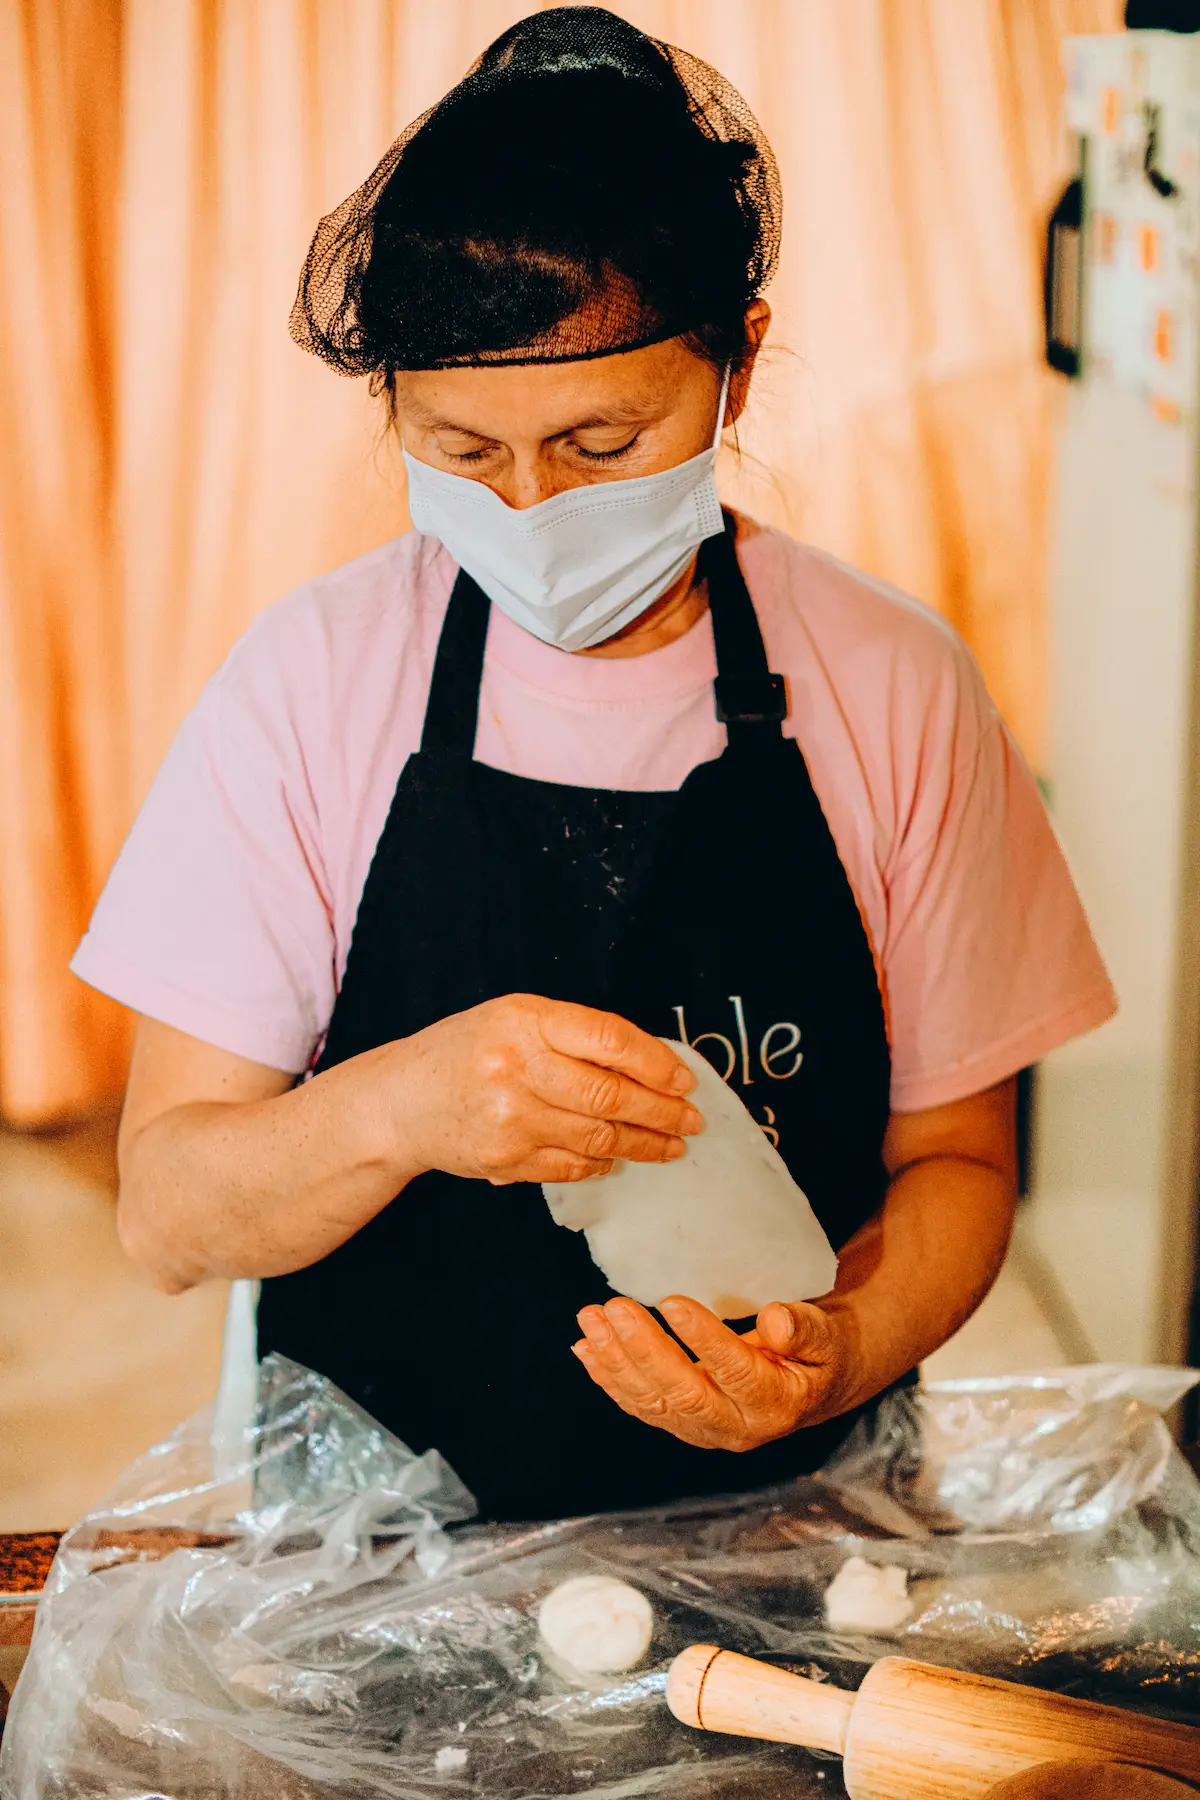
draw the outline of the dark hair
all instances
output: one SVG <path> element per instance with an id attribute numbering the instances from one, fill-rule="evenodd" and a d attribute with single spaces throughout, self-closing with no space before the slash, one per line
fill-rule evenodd
<path id="1" fill-rule="evenodd" d="M 721 366 L 745 354 L 745 311 L 775 271 L 782 199 L 771 150 L 744 100 L 714 69 L 596 7 L 563 7 L 532 15 L 498 38 L 463 81 L 397 140 L 367 182 L 320 224 L 306 261 L 291 321 L 294 338 L 345 374 L 367 374 L 390 398 L 395 370 L 506 362 L 547 362 L 596 357 L 681 335 L 696 353 Z"/>

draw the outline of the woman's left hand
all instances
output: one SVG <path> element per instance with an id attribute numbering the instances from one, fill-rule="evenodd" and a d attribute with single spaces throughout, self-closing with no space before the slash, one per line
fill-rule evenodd
<path id="1" fill-rule="evenodd" d="M 1015 1080 L 924 1112 L 893 1113 L 884 1147 L 891 1180 L 883 1205 L 839 1251 L 836 1289 L 815 1304 L 774 1302 L 760 1311 L 754 1330 L 740 1337 L 699 1302 L 675 1295 L 659 1309 L 697 1359 L 695 1363 L 637 1302 L 621 1297 L 578 1314 L 585 1338 L 573 1348 L 594 1381 L 627 1413 L 699 1447 L 744 1451 L 831 1418 L 866 1400 L 915 1366 L 964 1322 L 990 1285 L 1004 1257 L 1016 1201 Z"/>
<path id="2" fill-rule="evenodd" d="M 644 1307 L 626 1297 L 586 1308 L 578 1316 L 585 1337 L 572 1348 L 594 1381 L 627 1413 L 699 1447 L 743 1452 L 834 1416 L 852 1404 L 856 1386 L 853 1349 L 845 1313 L 813 1304 L 773 1302 L 759 1313 L 754 1331 L 739 1336 L 706 1307 L 686 1297 L 672 1296 L 658 1309 L 698 1360 L 693 1362 Z"/>

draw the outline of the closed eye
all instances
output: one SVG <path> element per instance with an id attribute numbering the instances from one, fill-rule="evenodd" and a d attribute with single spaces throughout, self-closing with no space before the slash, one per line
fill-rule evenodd
<path id="1" fill-rule="evenodd" d="M 589 450 L 577 442 L 572 442 L 572 447 L 576 453 L 586 461 L 596 463 L 612 463 L 624 457 L 634 448 L 638 440 L 638 433 L 626 443 L 612 450 Z"/>

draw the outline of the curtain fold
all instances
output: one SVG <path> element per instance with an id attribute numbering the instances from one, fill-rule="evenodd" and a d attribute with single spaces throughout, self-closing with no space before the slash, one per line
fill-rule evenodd
<path id="1" fill-rule="evenodd" d="M 10 275 L 0 298 L 0 388 L 6 396 L 0 532 L 0 1114 L 30 1124 L 77 1110 L 119 1087 L 127 1034 L 117 1011 L 73 982 L 65 966 L 104 874 L 179 720 L 238 632 L 291 585 L 374 545 L 405 526 L 402 473 L 364 386 L 341 380 L 291 345 L 285 323 L 314 221 L 364 177 L 394 135 L 450 85 L 497 32 L 534 7 L 502 0 L 92 0 L 0 0 L 0 241 Z M 776 319 L 738 457 L 723 459 L 728 497 L 927 599 L 960 626 L 980 657 L 994 694 L 1035 764 L 1042 740 L 1042 609 L 1054 382 L 1040 367 L 1041 223 L 1063 172 L 1060 42 L 1065 33 L 1118 28 L 1120 0 L 631 0 L 612 9 L 712 61 L 748 95 L 779 155 L 785 194 L 784 260 L 770 296 Z"/>
<path id="2" fill-rule="evenodd" d="M 0 1110 L 22 1121 L 77 1110 L 119 1083 L 124 1061 L 123 1023 L 118 1009 L 75 983 L 65 966 L 94 896 L 129 820 L 122 667 L 122 595 L 114 564 L 110 501 L 113 470 L 113 239 L 120 128 L 118 0 L 68 8 L 10 2 L 0 6 L 0 248 L 5 274 L 0 290 L 0 932 Z"/>

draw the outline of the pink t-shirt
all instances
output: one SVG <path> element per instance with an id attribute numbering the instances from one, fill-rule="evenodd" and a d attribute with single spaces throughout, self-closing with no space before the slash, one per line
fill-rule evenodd
<path id="1" fill-rule="evenodd" d="M 299 589 L 260 616 L 234 648 L 180 729 L 108 881 L 71 968 L 86 981 L 133 1009 L 244 1057 L 295 1074 L 310 1067 L 331 1015 L 367 870 L 403 763 L 418 744 L 439 632 L 456 567 L 438 542 L 412 532 Z M 778 532 L 742 520 L 738 549 L 773 667 L 789 679 L 790 719 L 861 908 L 880 973 L 892 1040 L 892 1106 L 909 1111 L 952 1101 L 995 1083 L 1111 1015 L 1115 999 L 1032 778 L 990 701 L 974 661 L 951 627 L 917 603 Z M 592 787 L 675 790 L 696 764 L 721 752 L 725 735 L 713 712 L 713 638 L 707 617 L 670 646 L 627 660 L 569 656 L 535 639 L 492 609 L 475 750 L 481 762 L 518 775 Z"/>

